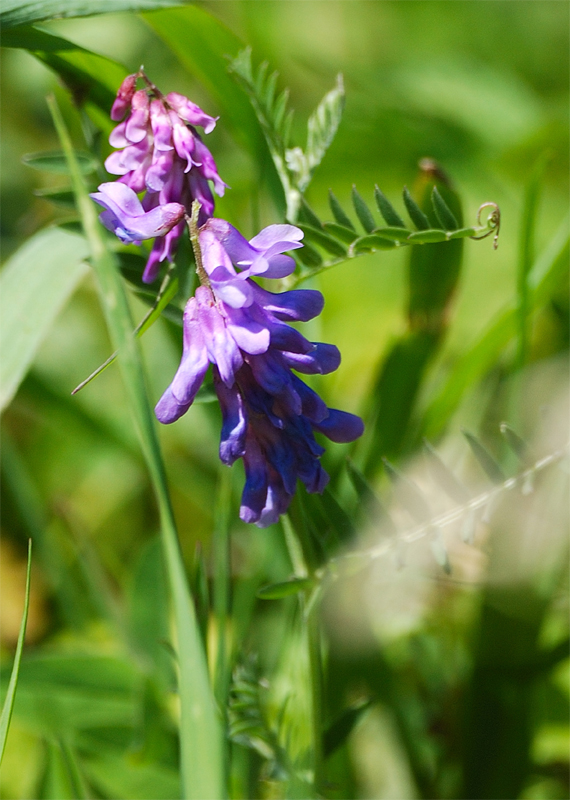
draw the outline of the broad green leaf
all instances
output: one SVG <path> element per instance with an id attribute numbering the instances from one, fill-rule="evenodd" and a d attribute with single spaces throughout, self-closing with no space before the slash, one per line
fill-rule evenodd
<path id="1" fill-rule="evenodd" d="M 351 195 L 354 208 L 358 218 L 362 226 L 367 233 L 372 233 L 377 226 L 373 216 L 365 202 L 353 184 Z"/>
<path id="2" fill-rule="evenodd" d="M 395 227 L 406 228 L 405 224 L 392 205 L 376 184 L 374 191 L 374 195 L 378 209 L 382 216 L 388 226 Z"/>
<path id="3" fill-rule="evenodd" d="M 431 439 L 439 435 L 458 406 L 466 391 L 479 380 L 497 360 L 498 356 L 516 333 L 517 308 L 514 303 L 496 317 L 481 334 L 477 340 L 457 362 L 444 384 L 437 392 L 428 405 L 423 417 L 424 435 Z M 543 254 L 536 261 L 528 276 L 529 296 L 529 313 L 546 302 L 559 281 L 568 271 L 569 239 L 568 235 L 569 221 L 566 217 Z"/>
<path id="4" fill-rule="evenodd" d="M 43 230 L 31 237 L 8 261 L 0 274 L 0 347 L 2 354 L 0 365 L 0 408 L 4 408 L 10 402 L 31 365 L 38 348 L 61 310 L 87 271 L 85 260 L 89 252 L 85 238 L 54 227 Z"/>
<path id="5" fill-rule="evenodd" d="M 54 152 L 46 152 L 26 154 L 22 158 L 23 163 L 30 167 L 38 170 L 52 173 L 69 175 L 69 170 L 63 151 L 56 151 Z M 79 167 L 83 175 L 88 175 L 95 171 L 97 165 L 95 160 L 91 154 L 84 152 L 77 152 L 77 158 Z"/>
<path id="6" fill-rule="evenodd" d="M 24 606 L 18 639 L 11 673 L 9 683 L 0 718 L 0 764 L 1 764 L 5 749 L 7 737 L 14 705 L 21 661 L 28 616 L 31 574 L 32 543 L 29 539 L 28 546 L 28 556 L 25 591 L 24 598 Z"/>
<path id="7" fill-rule="evenodd" d="M 268 585 L 260 588 L 257 593 L 257 597 L 264 599 L 278 599 L 311 589 L 315 583 L 314 579 L 306 578 L 291 578 L 289 580 Z"/>
<path id="8" fill-rule="evenodd" d="M 435 215 L 442 228 L 447 231 L 452 231 L 458 229 L 458 223 L 455 217 L 438 190 L 437 186 L 434 185 L 432 192 L 432 202 Z"/>
<path id="9" fill-rule="evenodd" d="M 67 156 L 77 203 L 91 251 L 92 264 L 99 283 L 101 299 L 112 341 L 119 353 L 119 360 L 132 411 L 136 421 L 142 447 L 154 488 L 160 515 L 162 539 L 174 613 L 179 672 L 178 687 L 180 699 L 180 753 L 184 799 L 215 800 L 223 795 L 222 745 L 220 724 L 211 689 L 205 655 L 186 576 L 151 406 L 147 393 L 141 358 L 136 338 L 132 334 L 133 324 L 117 260 L 108 248 L 75 158 L 70 138 L 58 107 L 52 98 L 50 108 L 62 146 Z"/>
<path id="10" fill-rule="evenodd" d="M 75 102 L 81 104 L 90 101 L 108 114 L 118 88 L 126 74 L 126 69 L 116 62 L 85 49 L 61 37 L 56 36 L 41 28 L 30 25 L 3 31 L 2 40 L 3 46 L 24 49 L 28 51 L 56 73 L 70 91 Z"/>
<path id="11" fill-rule="evenodd" d="M 83 16 L 90 16 L 103 13 L 137 11 L 174 6 L 181 4 L 184 0 L 3 0 L 3 6 L 0 15 L 0 24 L 6 30 L 16 26 L 25 25 L 53 18 L 67 18 Z"/>

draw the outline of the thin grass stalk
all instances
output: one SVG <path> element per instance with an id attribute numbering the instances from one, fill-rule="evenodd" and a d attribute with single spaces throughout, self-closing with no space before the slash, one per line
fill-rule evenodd
<path id="1" fill-rule="evenodd" d="M 20 666 L 23 649 L 28 617 L 31 579 L 32 544 L 32 540 L 28 539 L 28 553 L 24 607 L 12 670 L 4 703 L 0 717 L 0 765 L 3 759 L 16 693 Z"/>
<path id="2" fill-rule="evenodd" d="M 101 299 L 113 345 L 119 354 L 119 360 L 129 401 L 158 504 L 162 539 L 174 613 L 177 643 L 180 707 L 180 759 L 183 795 L 186 800 L 212 800 L 224 797 L 220 726 L 209 682 L 206 660 L 183 563 L 153 416 L 147 393 L 138 343 L 133 335 L 133 325 L 127 298 L 114 255 L 107 246 L 99 225 L 94 207 L 88 195 L 65 123 L 54 98 L 50 97 L 47 101 L 68 163 L 77 204 L 91 251 L 91 262 L 97 278 Z"/>
<path id="3" fill-rule="evenodd" d="M 216 508 L 216 516 L 213 540 L 214 574 L 213 601 L 217 633 L 217 640 L 215 674 L 215 695 L 223 720 L 224 730 L 227 730 L 227 717 L 228 701 L 231 673 L 231 647 L 229 627 L 231 602 L 231 559 L 229 525 L 229 515 L 231 499 L 232 477 L 230 470 L 223 464 L 220 469 Z M 226 786 L 230 770 L 229 757 L 229 749 L 225 736 L 224 756 L 226 779 Z"/>

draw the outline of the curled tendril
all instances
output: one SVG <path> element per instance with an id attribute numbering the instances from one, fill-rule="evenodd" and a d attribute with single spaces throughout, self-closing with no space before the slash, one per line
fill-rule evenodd
<path id="1" fill-rule="evenodd" d="M 492 211 L 488 214 L 484 224 L 490 229 L 482 235 L 469 237 L 473 239 L 478 240 L 486 238 L 494 232 L 493 247 L 496 250 L 498 246 L 498 239 L 500 231 L 501 217 L 499 206 L 493 202 L 485 202 L 479 208 L 477 216 L 477 221 L 478 225 L 482 225 L 481 218 L 481 214 L 485 208 L 492 208 Z"/>

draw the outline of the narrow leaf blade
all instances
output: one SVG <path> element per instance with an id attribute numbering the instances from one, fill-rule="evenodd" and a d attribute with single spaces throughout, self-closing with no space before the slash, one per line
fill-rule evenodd
<path id="1" fill-rule="evenodd" d="M 413 199 L 407 187 L 404 187 L 403 194 L 403 200 L 409 215 L 416 228 L 421 231 L 430 229 L 431 225 L 426 215 L 421 210 L 417 204 Z"/>
<path id="2" fill-rule="evenodd" d="M 392 205 L 376 184 L 374 194 L 377 206 L 383 218 L 388 226 L 406 228 L 405 224 Z"/>
<path id="3" fill-rule="evenodd" d="M 355 211 L 362 226 L 367 233 L 372 233 L 377 226 L 373 216 L 365 202 L 353 184 L 352 191 L 352 200 Z"/>
<path id="4" fill-rule="evenodd" d="M 28 555 L 25 592 L 24 607 L 13 665 L 7 692 L 0 717 L 0 764 L 3 757 L 13 709 L 17 686 L 28 617 L 31 577 L 32 539 L 28 540 Z"/>

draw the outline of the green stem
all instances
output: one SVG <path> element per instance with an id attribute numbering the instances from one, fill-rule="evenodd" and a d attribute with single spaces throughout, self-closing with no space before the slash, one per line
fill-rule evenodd
<path id="1" fill-rule="evenodd" d="M 322 783 L 323 771 L 322 733 L 323 677 L 319 607 L 320 587 L 307 591 L 300 597 L 302 633 L 307 649 L 311 682 L 311 711 L 313 788 L 314 796 L 317 797 Z M 295 576 L 299 578 L 309 577 L 309 572 L 299 537 L 292 524 L 288 515 L 284 515 L 282 521 L 286 544 Z"/>
<path id="2" fill-rule="evenodd" d="M 231 471 L 223 464 L 220 469 L 216 508 L 216 516 L 213 539 L 214 576 L 213 601 L 217 633 L 216 663 L 215 670 L 215 696 L 223 718 L 224 726 L 227 730 L 227 712 L 231 670 L 231 644 L 229 640 L 228 626 L 230 615 L 231 593 L 231 560 L 229 526 L 229 513 L 231 498 Z M 225 750 L 226 778 L 229 773 L 229 752 L 227 746 Z"/>

